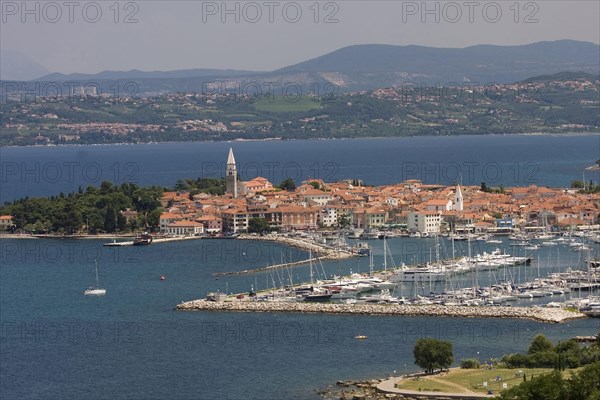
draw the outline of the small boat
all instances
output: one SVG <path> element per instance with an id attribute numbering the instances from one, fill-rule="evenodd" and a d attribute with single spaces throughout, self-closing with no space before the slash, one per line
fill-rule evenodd
<path id="1" fill-rule="evenodd" d="M 366 340 L 368 337 L 365 335 L 358 335 L 354 337 L 355 339 L 360 340 Z"/>
<path id="2" fill-rule="evenodd" d="M 589 317 L 593 317 L 598 318 L 600 317 L 600 303 L 590 304 L 589 306 L 581 308 L 580 311 L 584 314 Z"/>
<path id="3" fill-rule="evenodd" d="M 101 296 L 106 294 L 106 289 L 102 288 L 99 287 L 98 276 L 97 260 L 95 259 L 96 284 L 96 285 L 88 287 L 84 292 L 84 295 L 88 295 Z"/>
<path id="4" fill-rule="evenodd" d="M 161 275 L 160 278 L 161 281 L 166 280 L 166 277 L 163 275 Z"/>
<path id="5" fill-rule="evenodd" d="M 523 293 L 518 293 L 516 296 L 521 299 L 522 298 L 529 299 L 535 297 L 529 292 L 521 292 Z"/>
<path id="6" fill-rule="evenodd" d="M 112 239 L 114 240 L 111 242 L 104 243 L 103 246 L 111 247 L 112 246 L 123 246 L 127 244 L 127 242 L 117 242 L 116 239 Z"/>
<path id="7" fill-rule="evenodd" d="M 303 300 L 309 302 L 322 302 L 329 301 L 331 298 L 333 294 L 309 294 L 305 296 Z"/>
<path id="8" fill-rule="evenodd" d="M 151 235 L 145 233 L 135 238 L 133 242 L 133 245 L 148 245 L 152 243 L 153 239 Z"/>

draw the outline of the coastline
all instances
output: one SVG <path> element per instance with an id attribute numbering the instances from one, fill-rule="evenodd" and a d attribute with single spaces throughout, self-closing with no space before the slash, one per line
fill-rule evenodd
<path id="1" fill-rule="evenodd" d="M 306 313 L 338 314 L 345 315 L 392 316 L 420 316 L 443 317 L 524 319 L 548 323 L 562 323 L 573 319 L 588 318 L 583 314 L 578 312 L 538 307 L 500 307 L 421 305 L 375 304 L 345 304 L 267 301 L 249 301 L 239 300 L 218 302 L 205 300 L 194 300 L 178 304 L 175 309 L 181 311 L 273 312 Z"/>
<path id="2" fill-rule="evenodd" d="M 573 132 L 551 133 L 540 132 L 518 133 L 495 133 L 482 135 L 478 134 L 442 135 L 415 135 L 393 136 L 346 137 L 337 137 L 305 138 L 301 139 L 276 137 L 259 139 L 247 139 L 242 137 L 233 139 L 213 140 L 166 141 L 155 142 L 157 141 L 139 142 L 135 143 L 129 142 L 101 143 L 61 144 L 31 145 L 2 145 L 0 148 L 37 148 L 60 147 L 110 146 L 120 146 L 127 145 L 131 146 L 142 145 L 174 144 L 187 143 L 220 143 L 243 142 L 259 142 L 282 141 L 306 141 L 325 140 L 329 141 L 348 140 L 398 139 L 407 138 L 425 138 L 442 136 L 447 137 L 500 136 L 551 136 L 555 137 L 590 136 L 595 136 L 599 133 L 586 131 L 584 132 Z"/>

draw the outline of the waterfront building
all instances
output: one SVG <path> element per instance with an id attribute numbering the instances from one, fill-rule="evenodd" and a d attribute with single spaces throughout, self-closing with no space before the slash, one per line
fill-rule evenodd
<path id="1" fill-rule="evenodd" d="M 310 230 L 317 229 L 318 213 L 318 209 L 313 207 L 304 207 L 293 205 L 279 207 L 278 209 L 281 213 L 282 229 L 287 231 L 292 230 Z"/>
<path id="2" fill-rule="evenodd" d="M 228 233 L 234 233 L 245 232 L 248 230 L 249 220 L 249 214 L 247 208 L 231 208 L 223 211 L 221 215 L 222 219 L 222 226 L 223 232 Z"/>
<path id="3" fill-rule="evenodd" d="M 13 221 L 14 217 L 10 215 L 3 215 L 1 216 L 0 217 L 0 230 L 7 230 L 11 229 L 14 225 Z"/>
<path id="4" fill-rule="evenodd" d="M 167 225 L 165 233 L 172 235 L 186 235 L 184 236 L 200 235 L 204 233 L 204 228 L 203 224 L 195 221 L 180 220 Z"/>
<path id="5" fill-rule="evenodd" d="M 420 211 L 416 212 L 411 212 L 408 214 L 407 223 L 409 231 L 424 233 L 436 233 L 434 234 L 440 233 L 441 223 L 442 225 L 442 219 L 441 212 L 433 211 Z"/>
<path id="6" fill-rule="evenodd" d="M 197 218 L 195 221 L 203 224 L 204 232 L 210 234 L 218 234 L 222 232 L 222 219 L 214 215 L 207 214 Z"/>
<path id="7" fill-rule="evenodd" d="M 174 222 L 183 220 L 183 216 L 181 214 L 177 214 L 169 212 L 164 212 L 160 215 L 159 220 L 159 228 L 161 233 L 168 233 L 168 226 L 174 223 Z"/>
<path id="8" fill-rule="evenodd" d="M 336 226 L 338 221 L 338 217 L 337 208 L 333 207 L 325 207 L 319 211 L 318 218 L 318 222 L 320 226 L 325 227 L 332 227 Z"/>

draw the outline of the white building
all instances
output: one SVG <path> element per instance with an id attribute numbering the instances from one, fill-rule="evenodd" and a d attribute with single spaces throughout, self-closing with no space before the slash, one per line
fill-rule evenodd
<path id="1" fill-rule="evenodd" d="M 319 211 L 318 218 L 318 222 L 320 226 L 327 227 L 331 227 L 336 226 L 338 221 L 337 218 L 338 218 L 337 209 L 327 207 Z"/>
<path id="2" fill-rule="evenodd" d="M 327 204 L 328 202 L 332 200 L 332 196 L 329 193 L 319 189 L 311 189 L 303 192 L 301 195 L 302 200 L 307 201 L 311 201 L 317 204 L 322 206 Z"/>
<path id="3" fill-rule="evenodd" d="M 203 234 L 204 230 L 204 225 L 198 222 L 194 221 L 177 221 L 167 225 L 166 232 L 167 234 L 176 235 L 184 235 L 188 236 L 193 235 L 199 235 Z"/>
<path id="4" fill-rule="evenodd" d="M 407 221 L 408 228 L 410 231 L 424 233 L 439 233 L 441 225 L 442 219 L 440 212 L 432 211 L 425 211 L 421 212 L 411 212 L 408 214 Z"/>
<path id="5" fill-rule="evenodd" d="M 398 204 L 398 199 L 390 197 L 385 200 L 386 203 L 394 207 L 397 207 L 399 203 Z"/>

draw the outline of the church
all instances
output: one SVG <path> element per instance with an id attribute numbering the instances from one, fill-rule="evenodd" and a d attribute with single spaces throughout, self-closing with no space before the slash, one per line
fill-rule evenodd
<path id="1" fill-rule="evenodd" d="M 273 185 L 265 178 L 261 177 L 257 177 L 249 181 L 242 181 L 238 179 L 237 168 L 235 159 L 232 148 L 230 147 L 226 165 L 226 195 L 230 195 L 231 197 L 236 198 L 262 191 L 273 189 Z"/>

